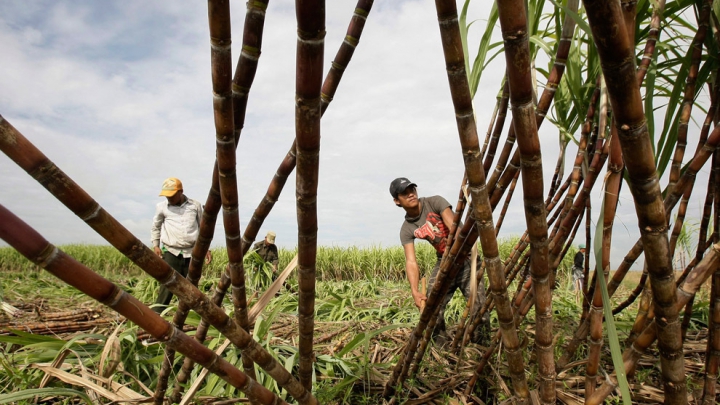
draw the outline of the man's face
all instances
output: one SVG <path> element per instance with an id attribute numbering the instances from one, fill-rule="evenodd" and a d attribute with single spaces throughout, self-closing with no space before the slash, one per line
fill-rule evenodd
<path id="1" fill-rule="evenodd" d="M 412 186 L 407 188 L 403 192 L 398 194 L 398 197 L 394 200 L 396 204 L 406 209 L 410 208 L 411 209 L 417 207 L 419 202 L 417 197 L 416 188 Z"/>
<path id="2" fill-rule="evenodd" d="M 166 197 L 170 205 L 179 205 L 183 200 L 183 194 L 182 190 L 178 190 L 172 197 Z"/>

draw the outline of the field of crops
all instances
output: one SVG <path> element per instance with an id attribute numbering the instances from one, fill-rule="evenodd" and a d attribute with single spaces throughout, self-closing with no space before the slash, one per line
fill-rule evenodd
<path id="1" fill-rule="evenodd" d="M 0 403 L 94 403 L 115 400 L 138 400 L 152 395 L 164 349 L 134 325 L 31 264 L 12 250 L 0 249 L 3 301 L 18 310 L 14 317 L 3 311 L 0 321 Z M 382 403 L 380 391 L 419 315 L 412 302 L 404 275 L 402 250 L 398 248 L 352 248 L 326 247 L 319 250 L 315 345 L 316 395 L 321 403 Z M 293 275 L 256 321 L 252 336 L 289 369 L 296 365 L 297 281 Z M 423 379 L 408 381 L 411 392 L 426 399 L 427 403 L 442 403 L 463 379 L 447 377 L 469 375 L 482 354 L 481 348 L 466 350 L 463 360 L 446 354 L 440 347 L 433 347 L 424 365 Z M 111 248 L 99 246 L 63 246 L 64 250 L 145 302 L 152 303 L 157 293 L 157 282 L 144 274 Z M 581 304 L 568 289 L 569 281 L 563 272 L 555 298 L 557 353 L 577 325 Z M 197 389 L 196 400 L 208 403 L 230 403 L 243 400 L 241 394 L 214 375 L 208 375 Z M 510 394 L 499 375 L 506 375 L 503 364 L 496 362 L 476 392 L 487 403 L 499 403 Z M 705 311 L 695 311 L 689 335 L 701 340 L 706 334 L 708 296 L 704 291 L 696 303 L 704 304 Z M 219 261 L 212 264 L 200 284 L 201 290 L 211 291 L 225 263 Z M 446 313 L 449 326 L 458 322 L 465 305 L 463 297 L 457 292 Z M 638 383 L 653 383 L 657 378 L 651 353 L 637 377 Z M 434 254 L 429 246 L 418 245 L 421 269 L 427 274 L 434 264 Z M 635 309 L 621 313 L 616 323 L 623 336 L 629 333 Z M 256 365 L 258 381 L 276 392 L 284 392 Z M 212 328 L 205 343 L 216 350 L 225 340 Z M 520 329 L 530 336 L 535 329 L 532 312 Z M 229 346 L 224 352 L 225 359 L 239 363 L 239 352 Z M 200 320 L 193 312 L 185 329 L 192 335 Z M 250 282 L 249 296 L 264 290 L 266 284 Z M 281 268 L 289 261 L 296 252 L 281 250 Z M 621 301 L 633 287 L 633 276 L 615 302 Z M 503 242 L 503 254 L 510 252 L 513 239 Z M 567 381 L 569 399 L 573 394 L 573 377 Z M 195 369 L 189 381 L 197 381 L 202 369 Z M 126 386 L 111 393 L 103 388 Z M 658 393 L 647 387 L 648 399 Z M 225 309 L 230 312 L 233 306 L 226 300 Z M 493 327 L 497 329 L 497 319 L 492 318 Z"/>

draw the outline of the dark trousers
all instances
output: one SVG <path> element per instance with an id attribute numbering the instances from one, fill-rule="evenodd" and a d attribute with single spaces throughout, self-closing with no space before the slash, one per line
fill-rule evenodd
<path id="1" fill-rule="evenodd" d="M 167 251 L 164 250 L 162 258 L 167 263 L 177 272 L 184 277 L 187 277 L 191 257 L 185 258 L 182 255 L 176 256 Z M 161 313 L 170 302 L 173 296 L 173 294 L 163 285 L 161 285 L 158 297 L 155 304 L 159 304 L 152 309 L 157 313 Z"/>
<path id="2" fill-rule="evenodd" d="M 471 263 L 469 257 L 464 263 L 463 267 L 458 273 L 454 280 L 452 280 L 448 291 L 441 302 L 441 308 L 438 317 L 438 321 L 433 332 L 433 336 L 445 332 L 446 326 L 444 315 L 445 308 L 453 296 L 455 291 L 459 288 L 466 299 L 469 299 L 471 291 L 471 283 L 476 282 L 471 277 Z M 489 337 L 490 330 L 489 310 L 483 315 L 481 323 L 471 340 L 476 343 L 483 342 Z M 482 282 L 478 284 L 475 303 L 475 311 L 479 311 L 485 303 L 486 299 L 484 284 Z M 428 282 L 428 295 L 432 289 L 440 269 L 440 258 L 438 258 Z M 481 261 L 478 261 L 477 267 L 477 271 L 480 272 Z M 472 313 L 470 319 L 476 314 Z"/>

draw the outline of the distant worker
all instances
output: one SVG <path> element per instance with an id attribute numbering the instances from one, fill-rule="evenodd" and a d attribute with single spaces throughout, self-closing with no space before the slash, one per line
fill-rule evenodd
<path id="1" fill-rule="evenodd" d="M 271 282 L 277 278 L 277 272 L 279 260 L 279 256 L 277 247 L 275 244 L 276 233 L 272 231 L 268 231 L 263 241 L 258 242 L 253 245 L 252 250 L 256 252 L 261 257 L 263 261 L 270 264 L 272 268 L 272 277 Z"/>
<path id="2" fill-rule="evenodd" d="M 198 201 L 186 197 L 183 192 L 183 185 L 179 179 L 170 177 L 164 181 L 159 196 L 164 196 L 167 200 L 157 204 L 151 232 L 151 240 L 154 252 L 159 256 L 183 277 L 187 277 L 193 247 L 198 236 L 203 207 Z M 162 284 L 153 310 L 160 314 L 170 302 L 173 294 Z M 213 258 L 209 249 L 206 256 L 206 263 L 210 263 Z"/>
<path id="3" fill-rule="evenodd" d="M 586 247 L 583 243 L 578 246 L 579 250 L 575 255 L 572 271 L 572 275 L 573 281 L 572 290 L 576 291 L 576 296 L 579 296 L 581 291 L 583 291 L 584 271 L 584 262 Z"/>
<path id="4" fill-rule="evenodd" d="M 406 271 L 415 305 L 419 308 L 428 299 L 418 288 L 420 277 L 415 250 L 414 242 L 416 238 L 427 240 L 436 250 L 437 260 L 431 274 L 428 285 L 428 291 L 431 291 L 440 268 L 441 259 L 446 249 L 446 240 L 453 221 L 454 214 L 448 201 L 440 196 L 418 198 L 416 189 L 417 185 L 406 178 L 400 177 L 391 182 L 389 190 L 396 205 L 404 209 L 406 214 L 400 230 L 400 239 L 404 250 Z M 460 289 L 465 298 L 470 298 L 471 283 L 476 281 L 471 279 L 471 263 L 469 257 L 465 262 L 463 268 L 452 282 L 448 291 L 442 301 L 438 322 L 432 334 L 441 346 L 447 338 L 445 330 L 444 309 L 451 299 L 456 289 Z M 483 317 L 482 325 L 475 331 L 472 341 L 476 343 L 484 342 L 489 336 L 489 315 L 487 312 Z M 485 301 L 485 292 L 483 282 L 478 284 L 475 308 L 480 309 Z"/>

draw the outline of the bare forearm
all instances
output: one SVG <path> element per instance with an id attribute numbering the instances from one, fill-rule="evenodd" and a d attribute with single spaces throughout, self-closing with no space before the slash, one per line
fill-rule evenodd
<path id="1" fill-rule="evenodd" d="M 407 277 L 411 287 L 412 292 L 418 292 L 419 276 L 419 270 L 416 262 L 407 262 L 406 265 L 406 271 Z"/>

